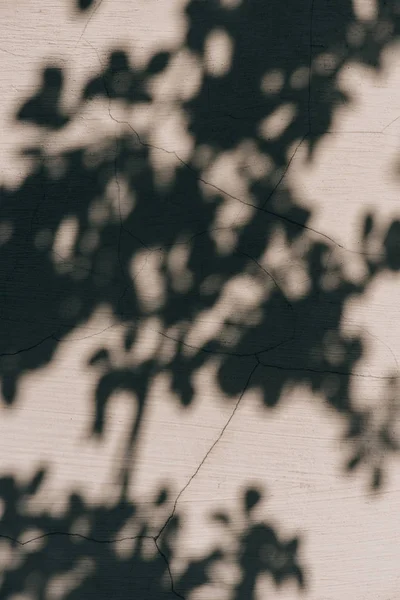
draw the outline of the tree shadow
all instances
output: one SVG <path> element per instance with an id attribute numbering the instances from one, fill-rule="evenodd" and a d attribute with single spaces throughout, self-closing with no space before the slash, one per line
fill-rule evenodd
<path id="1" fill-rule="evenodd" d="M 43 484 L 47 470 L 41 469 L 27 484 L 20 483 L 12 476 L 3 477 L 0 481 L 3 516 L 0 528 L 1 554 L 4 560 L 0 589 L 3 599 L 19 594 L 26 594 L 39 600 L 54 596 L 68 600 L 87 598 L 156 598 L 187 598 L 190 594 L 203 587 L 218 589 L 224 582 L 232 591 L 232 598 L 253 598 L 258 578 L 262 573 L 270 574 L 279 586 L 292 578 L 304 587 L 304 577 L 297 558 L 298 538 L 284 543 L 272 527 L 262 522 L 251 520 L 249 500 L 257 493 L 256 503 L 262 498 L 260 492 L 250 488 L 245 492 L 244 506 L 247 517 L 241 533 L 231 529 L 228 542 L 222 542 L 214 547 L 201 559 L 185 557 L 184 566 L 176 575 L 169 567 L 178 553 L 182 526 L 178 512 L 162 527 L 163 509 L 169 498 L 169 490 L 161 488 L 151 503 L 143 506 L 127 501 L 119 501 L 112 507 L 88 505 L 78 493 L 70 493 L 65 511 L 56 516 L 48 511 L 39 512 L 31 510 L 29 503 Z M 231 573 L 227 582 L 221 581 L 217 568 L 238 568 L 237 585 Z M 230 524 L 230 516 L 226 511 L 211 516 L 226 527 Z M 155 534 L 155 525 L 159 521 L 160 531 Z"/>
<path id="2" fill-rule="evenodd" d="M 44 549 L 29 554 L 4 580 L 4 594 L 16 593 L 33 571 L 35 596 L 45 598 L 46 581 L 89 557 L 95 572 L 65 598 L 108 597 L 185 595 L 206 582 L 207 568 L 221 556 L 221 548 L 188 568 L 178 581 L 162 587 L 169 574 L 170 527 L 178 529 L 176 502 L 160 541 L 146 535 L 148 522 L 137 521 L 141 532 L 128 559 L 119 559 L 109 543 L 99 544 L 97 518 L 112 520 L 107 539 L 113 541 L 128 518 L 136 519 L 136 507 L 126 497 L 147 406 L 150 385 L 161 372 L 169 375 L 173 394 L 183 408 L 196 402 L 195 375 L 212 361 L 218 361 L 218 385 L 222 394 L 232 398 L 232 416 L 247 389 L 261 389 L 265 409 L 278 409 L 286 387 L 305 385 L 348 423 L 347 439 L 357 451 L 346 463 L 349 471 L 364 463 L 370 467 L 372 488 L 381 488 L 386 457 L 399 449 L 392 428 L 396 392 L 391 393 L 386 415 L 380 405 L 381 425 L 357 409 L 351 394 L 351 379 L 363 375 L 356 369 L 366 350 L 362 337 L 344 337 L 341 327 L 345 307 L 350 299 L 362 296 L 380 273 L 399 270 L 399 222 L 394 220 L 380 241 L 380 252 L 371 257 L 367 242 L 375 227 L 373 215 L 364 215 L 359 243 L 365 275 L 361 281 L 350 279 L 336 253 L 341 244 L 310 226 L 312 214 L 301 205 L 296 190 L 286 184 L 285 175 L 300 148 L 307 148 L 310 161 L 318 151 L 318 143 L 330 129 L 337 106 L 351 101 L 338 86 L 338 75 L 344 65 L 355 61 L 379 70 L 382 53 L 398 34 L 399 20 L 395 2 L 380 2 L 378 20 L 369 26 L 357 19 L 350 2 L 311 2 L 307 10 L 297 2 L 248 1 L 231 8 L 215 1 L 193 0 L 186 5 L 187 36 L 179 50 L 156 53 L 142 71 L 135 69 L 124 49 L 115 47 L 98 76 L 88 76 L 76 107 L 67 114 L 61 107 L 61 97 L 65 90 L 63 70 L 52 63 L 43 67 L 39 91 L 16 110 L 16 120 L 38 126 L 47 140 L 73 124 L 92 102 L 103 102 L 110 118 L 121 128 L 115 137 L 105 133 L 100 142 L 83 142 L 68 150 L 50 152 L 45 145 L 24 147 L 21 154 L 31 161 L 31 171 L 17 189 L 2 188 L 0 235 L 4 260 L 0 358 L 3 400 L 11 407 L 17 402 L 21 376 L 50 364 L 60 344 L 86 323 L 103 306 L 110 308 L 116 323 L 125 327 L 121 351 L 126 360 L 114 359 L 113 348 L 99 347 L 87 366 L 99 373 L 93 396 L 94 414 L 92 433 L 102 439 L 108 406 L 118 390 L 130 391 L 138 409 L 129 429 L 128 443 L 121 461 L 121 501 L 114 509 L 88 507 L 79 495 L 71 496 L 67 514 L 56 519 L 45 514 L 34 518 L 11 513 L 23 493 L 12 477 L 2 480 L 3 498 L 7 507 L 5 536 L 18 541 L 23 532 L 35 527 L 45 532 Z M 114 115 L 114 107 L 128 111 L 140 104 L 154 105 L 151 82 L 165 73 L 181 52 L 197 59 L 201 74 L 197 92 L 184 99 L 177 84 L 174 99 L 185 118 L 193 146 L 188 158 L 152 144 L 150 132 L 139 135 L 127 117 L 126 121 Z M 249 524 L 240 541 L 238 563 L 244 575 L 232 598 L 252 598 L 256 578 L 263 569 L 272 575 L 277 584 L 292 576 L 304 586 L 303 574 L 296 561 L 297 541 L 281 542 L 273 527 L 251 524 L 249 506 Z M 301 295 L 287 292 L 294 272 L 275 272 L 265 258 L 279 233 L 290 264 L 302 272 L 307 283 Z M 159 323 L 158 340 L 151 357 L 134 364 L 130 357 L 143 342 L 140 328 L 152 318 Z M 210 36 L 216 32 L 230 42 L 230 57 L 223 71 L 217 73 L 209 57 Z M 156 152 L 174 159 L 172 177 L 162 185 L 153 159 Z M 87 538 L 67 535 L 78 516 L 94 523 Z M 224 190 L 209 173 L 228 162 L 234 165 Z M 153 540 L 156 553 L 148 564 L 141 555 L 141 540 Z M 234 205 L 232 216 L 221 218 L 228 204 Z M 390 372 L 385 378 L 393 392 L 395 376 Z M 243 192 L 236 192 L 234 182 L 239 173 Z M 91 8 L 92 2 L 79 2 L 81 11 Z M 259 547 L 270 548 L 261 560 Z"/>

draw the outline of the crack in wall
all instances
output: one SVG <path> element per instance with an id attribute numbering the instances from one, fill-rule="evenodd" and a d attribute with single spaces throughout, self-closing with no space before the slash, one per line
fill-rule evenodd
<path id="1" fill-rule="evenodd" d="M 189 487 L 204 465 L 206 461 L 222 438 L 235 415 L 248 388 L 252 377 L 260 364 L 258 362 L 252 369 L 244 387 L 238 398 L 232 411 L 217 437 L 205 454 L 197 467 L 176 497 L 170 514 L 157 534 L 152 536 L 147 535 L 127 536 L 105 539 L 100 539 L 77 533 L 58 531 L 49 532 L 36 536 L 25 541 L 21 541 L 11 536 L 0 534 L 0 539 L 6 539 L 22 547 L 45 538 L 59 536 L 65 536 L 79 538 L 91 542 L 105 545 L 119 542 L 145 539 L 153 541 L 158 552 L 165 563 L 170 581 L 170 591 L 177 597 L 184 600 L 184 597 L 175 589 L 172 571 L 167 557 L 160 547 L 158 543 L 162 535 L 175 515 L 180 498 Z"/>
<path id="2" fill-rule="evenodd" d="M 212 452 L 222 438 L 227 428 L 231 422 L 237 411 L 244 395 L 249 387 L 252 378 L 259 365 L 257 364 L 252 369 L 250 373 L 243 389 L 238 398 L 230 415 L 215 441 L 212 444 L 206 453 L 198 466 L 194 472 L 190 477 L 175 499 L 172 511 L 170 515 L 155 537 L 157 541 L 163 532 L 171 521 L 175 514 L 178 503 L 181 497 L 188 488 L 201 469 Z"/>

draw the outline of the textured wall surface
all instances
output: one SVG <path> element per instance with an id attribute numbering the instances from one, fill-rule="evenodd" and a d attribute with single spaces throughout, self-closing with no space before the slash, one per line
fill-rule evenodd
<path id="1" fill-rule="evenodd" d="M 396 600 L 400 598 L 400 417 L 399 413 L 400 303 L 400 4 L 398 0 L 17 0 L 1 3 L 0 302 L 0 598 L 10 600 L 262 600 L 270 598 L 320 600 Z"/>

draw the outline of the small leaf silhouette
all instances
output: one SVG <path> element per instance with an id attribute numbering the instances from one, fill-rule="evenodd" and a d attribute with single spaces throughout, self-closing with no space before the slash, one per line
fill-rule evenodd
<path id="1" fill-rule="evenodd" d="M 246 513 L 250 513 L 253 508 L 257 505 L 261 498 L 261 493 L 257 490 L 254 488 L 250 488 L 250 489 L 246 491 L 244 500 L 245 504 L 245 509 Z"/>
<path id="2" fill-rule="evenodd" d="M 349 460 L 346 466 L 346 471 L 351 471 L 355 469 L 361 462 L 364 456 L 364 453 L 360 450 L 353 458 Z"/>
<path id="3" fill-rule="evenodd" d="M 360 414 L 354 414 L 351 419 L 348 430 L 347 435 L 348 438 L 355 438 L 361 435 L 365 429 L 366 423 L 367 422 L 366 415 Z"/>
<path id="4" fill-rule="evenodd" d="M 382 484 L 383 475 L 382 470 L 380 467 L 375 467 L 373 474 L 372 483 L 372 487 L 375 491 L 376 490 L 380 488 Z"/>
<path id="5" fill-rule="evenodd" d="M 79 10 L 84 11 L 91 7 L 91 4 L 92 6 L 94 0 L 78 0 L 77 2 Z"/>
<path id="6" fill-rule="evenodd" d="M 102 348 L 94 354 L 89 360 L 88 365 L 93 366 L 103 361 L 108 361 L 109 357 L 109 352 L 106 348 Z"/>
<path id="7" fill-rule="evenodd" d="M 3 375 L 2 382 L 2 392 L 3 398 L 7 405 L 11 405 L 15 398 L 17 386 L 16 383 L 16 379 L 13 375 L 9 374 L 7 375 Z"/>
<path id="8" fill-rule="evenodd" d="M 302 570 L 299 566 L 296 565 L 292 570 L 294 578 L 296 579 L 300 588 L 303 589 L 307 586 L 306 585 L 304 574 Z"/>
<path id="9" fill-rule="evenodd" d="M 374 225 L 373 216 L 369 213 L 365 218 L 364 224 L 363 235 L 363 239 L 364 239 L 369 236 L 372 230 Z"/>
<path id="10" fill-rule="evenodd" d="M 168 497 L 168 493 L 166 489 L 164 488 L 163 488 L 158 495 L 155 501 L 155 505 L 157 506 L 161 506 L 162 505 L 167 501 Z"/>
<path id="11" fill-rule="evenodd" d="M 34 476 L 32 480 L 28 485 L 26 489 L 26 494 L 31 495 L 35 494 L 42 484 L 44 480 L 46 473 L 45 469 L 40 469 Z"/>
<path id="12" fill-rule="evenodd" d="M 170 52 L 161 52 L 152 57 L 147 67 L 147 73 L 150 75 L 155 75 L 161 73 L 166 67 L 169 61 L 170 57 Z"/>
<path id="13" fill-rule="evenodd" d="M 399 445 L 395 439 L 393 437 L 387 427 L 383 427 L 380 432 L 379 436 L 384 445 L 390 450 L 395 451 L 399 450 Z"/>
<path id="14" fill-rule="evenodd" d="M 216 512 L 211 515 L 211 519 L 220 523 L 227 526 L 231 522 L 229 517 L 227 514 L 220 512 Z"/>
<path id="15" fill-rule="evenodd" d="M 111 396 L 118 387 L 115 375 L 113 372 L 107 373 L 99 380 L 95 395 L 95 419 L 93 425 L 93 434 L 100 435 L 103 433 L 105 423 L 106 409 Z"/>
<path id="16" fill-rule="evenodd" d="M 400 270 L 400 220 L 395 220 L 391 225 L 388 230 L 384 244 L 386 252 L 386 258 L 387 264 L 389 268 L 395 271 Z"/>
<path id="17" fill-rule="evenodd" d="M 135 331 L 133 328 L 129 328 L 125 335 L 124 344 L 125 351 L 129 352 L 132 348 L 135 340 Z"/>

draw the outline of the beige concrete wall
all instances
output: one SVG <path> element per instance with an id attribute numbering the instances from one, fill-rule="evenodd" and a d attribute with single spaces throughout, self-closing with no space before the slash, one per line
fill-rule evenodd
<path id="1" fill-rule="evenodd" d="M 397 40 L 399 12 L 393 1 L 382 14 L 378 0 L 343 1 L 337 7 L 318 1 L 304 8 L 291 3 L 221 2 L 186 3 L 182 0 L 99 0 L 81 12 L 71 0 L 16 0 L 1 7 L 1 171 L 0 238 L 3 252 L 1 372 L 4 398 L 0 405 L 1 597 L 9 599 L 151 598 L 224 599 L 395 600 L 400 592 L 400 473 L 398 459 L 399 251 L 396 229 L 389 229 L 399 217 L 400 50 Z M 113 79 L 108 69 L 110 52 L 124 50 L 131 66 Z M 204 53 L 197 54 L 187 45 L 190 27 L 198 37 L 209 27 Z M 146 71 L 154 53 L 170 52 L 169 64 L 157 74 Z M 48 65 L 63 70 L 62 94 L 57 98 L 58 74 L 43 84 L 41 74 Z M 100 404 L 108 394 L 103 431 L 92 434 Z M 247 489 L 260 490 L 253 510 L 246 511 L 242 500 Z M 82 88 L 97 77 L 92 97 L 82 99 Z M 90 358 L 103 347 L 110 354 L 91 367 Z M 366 214 L 373 214 L 372 232 L 362 239 Z M 47 472 L 30 490 L 26 487 L 40 468 Z M 123 348 L 129 328 L 135 329 L 131 347 Z M 170 491 L 157 505 L 155 498 L 164 485 Z M 360 460 L 345 468 L 361 449 Z M 175 532 L 169 525 L 179 515 Z M 297 584 L 299 569 L 305 584 Z"/>

